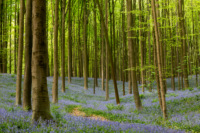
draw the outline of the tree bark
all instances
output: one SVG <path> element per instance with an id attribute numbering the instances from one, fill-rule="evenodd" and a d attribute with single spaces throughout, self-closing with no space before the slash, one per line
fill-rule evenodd
<path id="1" fill-rule="evenodd" d="M 44 120 L 48 120 L 52 118 L 51 114 L 50 113 L 50 106 L 47 87 L 46 71 L 47 65 L 47 61 L 46 56 L 47 58 L 46 43 L 46 1 L 44 0 L 33 0 L 33 13 L 32 17 L 33 25 L 33 51 L 32 55 L 33 59 L 32 64 L 32 78 L 33 98 L 32 96 L 33 105 L 32 109 L 33 111 L 32 116 L 32 120 L 35 121 L 39 120 L 40 118 Z"/>
<path id="2" fill-rule="evenodd" d="M 86 89 L 87 91 L 88 87 L 88 65 L 87 50 L 87 0 L 83 0 L 84 11 L 84 15 L 83 19 L 84 17 L 83 32 L 84 47 L 84 55 L 83 53 L 84 59 L 84 64 L 83 62 L 84 66 L 83 65 L 84 73 L 84 89 Z"/>
<path id="3" fill-rule="evenodd" d="M 182 46 L 182 67 L 184 79 L 184 87 L 185 89 L 189 87 L 188 75 L 187 66 L 187 53 L 186 38 L 185 28 L 184 21 L 184 10 L 183 12 L 184 5 L 184 1 L 180 0 L 179 1 L 179 6 L 178 11 L 180 22 L 179 20 L 179 25 L 181 29 L 180 34 L 181 34 Z"/>
<path id="4" fill-rule="evenodd" d="M 62 68 L 61 66 L 62 70 L 62 92 L 65 92 L 65 12 L 66 0 L 62 0 L 62 47 L 61 51 L 62 55 L 62 62 L 61 60 L 62 64 Z M 69 4 L 70 2 L 72 0 L 69 0 Z"/>
<path id="5" fill-rule="evenodd" d="M 127 40 L 126 39 L 125 24 L 125 12 L 124 14 L 125 10 L 125 4 L 124 0 L 122 2 L 122 30 L 123 34 L 122 32 L 123 36 L 123 51 L 122 66 L 122 73 L 123 87 L 123 97 L 125 94 L 125 72 L 126 74 L 125 68 L 125 64 L 126 56 L 125 58 L 126 50 L 126 44 Z"/>
<path id="6" fill-rule="evenodd" d="M 25 68 L 24 77 L 23 94 L 23 109 L 26 110 L 31 110 L 31 87 L 32 83 L 31 70 L 32 54 L 32 0 L 27 0 L 26 5 L 26 14 L 25 31 L 25 62 Z"/>
<path id="7" fill-rule="evenodd" d="M 94 78 L 95 82 L 94 82 L 96 87 L 98 87 L 97 72 L 97 67 L 98 69 L 97 64 L 97 48 L 98 44 L 97 37 L 97 28 L 96 13 L 96 4 L 95 0 L 94 1 L 94 34 L 95 38 L 94 43 L 95 54 L 94 67 L 95 71 L 94 69 Z"/>
<path id="8" fill-rule="evenodd" d="M 58 18 L 59 20 L 58 16 L 58 12 L 59 0 L 56 0 L 55 7 L 55 18 L 54 33 L 54 75 L 53 82 L 52 95 L 52 99 L 53 101 L 51 102 L 55 103 L 58 103 Z"/>
<path id="9" fill-rule="evenodd" d="M 129 53 L 130 59 L 131 69 L 134 69 L 132 70 L 131 71 L 131 75 L 132 81 L 133 91 L 135 103 L 137 109 L 140 110 L 142 109 L 142 105 L 141 100 L 139 96 L 139 92 L 137 83 L 136 72 L 136 63 L 134 57 L 134 49 L 135 47 L 133 45 L 133 41 L 132 37 L 134 36 L 132 31 L 131 30 L 131 29 L 134 25 L 133 21 L 133 17 L 131 13 L 132 9 L 132 0 L 127 0 L 127 21 L 128 37 L 128 43 Z"/>
<path id="10" fill-rule="evenodd" d="M 20 12 L 19 27 L 19 39 L 18 54 L 17 72 L 16 90 L 16 105 L 21 105 L 21 89 L 22 73 L 22 65 L 23 49 L 23 42 L 24 26 L 24 0 L 20 0 Z"/>
<path id="11" fill-rule="evenodd" d="M 69 0 L 69 6 L 68 4 L 69 9 L 68 24 L 68 42 L 69 40 L 68 49 L 68 83 L 71 83 L 72 69 L 72 26 L 71 11 L 71 0 Z"/>
<path id="12" fill-rule="evenodd" d="M 155 34 L 156 42 L 156 44 L 157 58 L 158 64 L 159 78 L 161 90 L 162 106 L 163 118 L 166 119 L 167 119 L 167 112 L 166 105 L 165 94 L 164 85 L 162 71 L 161 60 L 160 55 L 161 55 L 160 51 L 161 47 L 160 49 L 159 32 L 160 34 L 158 27 L 157 19 L 157 15 L 156 11 L 158 12 L 158 10 L 156 10 L 155 6 L 155 0 L 152 0 L 151 3 L 152 8 L 152 12 L 154 23 Z"/>
<path id="13" fill-rule="evenodd" d="M 142 13 L 141 4 L 141 0 L 139 0 L 139 12 L 140 10 L 139 19 L 139 30 L 140 28 L 139 32 L 140 44 L 141 60 L 141 66 L 140 70 L 141 68 L 141 73 L 142 87 L 142 92 L 144 92 L 144 69 L 143 71 L 144 63 L 144 48 L 143 44 L 144 46 L 143 42 L 143 38 L 142 33 L 143 35 L 142 26 Z"/>

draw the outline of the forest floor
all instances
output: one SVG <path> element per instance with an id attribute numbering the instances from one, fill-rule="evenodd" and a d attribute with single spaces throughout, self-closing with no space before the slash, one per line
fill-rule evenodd
<path id="1" fill-rule="evenodd" d="M 21 107 L 16 107 L 15 105 L 16 75 L 4 74 L 0 74 L 0 132 L 40 132 L 84 132 L 88 133 L 101 132 L 128 132 L 133 133 L 131 132 L 170 133 L 180 133 L 191 132 L 200 133 L 200 87 L 195 88 L 195 77 L 190 76 L 190 88 L 186 90 L 180 90 L 172 91 L 170 85 L 171 79 L 167 80 L 168 91 L 166 95 L 168 118 L 167 122 L 163 120 L 158 98 L 155 86 L 152 92 L 145 90 L 145 94 L 141 92 L 141 86 L 139 87 L 141 100 L 144 108 L 139 112 L 136 110 L 134 101 L 133 94 L 128 94 L 128 83 L 125 83 L 126 91 L 126 95 L 123 97 L 122 88 L 122 81 L 117 81 L 118 85 L 120 100 L 121 101 L 120 105 L 116 105 L 113 82 L 109 81 L 109 101 L 105 101 L 105 92 L 101 90 L 101 79 L 98 79 L 99 87 L 96 88 L 96 94 L 93 94 L 93 79 L 90 77 L 88 81 L 89 85 L 89 90 L 84 90 L 84 82 L 83 78 L 72 78 L 72 83 L 69 85 L 66 78 L 66 93 L 61 93 L 61 80 L 59 77 L 59 104 L 51 104 L 51 112 L 54 120 L 47 123 L 41 121 L 39 124 L 31 124 L 31 116 L 32 112 L 23 111 Z M 47 78 L 50 101 L 52 101 L 51 93 L 53 77 L 49 77 Z M 176 89 L 178 84 L 176 78 Z"/>

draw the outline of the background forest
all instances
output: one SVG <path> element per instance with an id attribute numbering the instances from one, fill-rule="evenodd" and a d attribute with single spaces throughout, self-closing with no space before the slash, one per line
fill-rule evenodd
<path id="1" fill-rule="evenodd" d="M 200 91 L 199 80 L 200 62 L 199 53 L 200 1 L 196 0 L 0 0 L 0 111 L 0 132 L 159 132 L 175 132 L 200 132 Z"/>

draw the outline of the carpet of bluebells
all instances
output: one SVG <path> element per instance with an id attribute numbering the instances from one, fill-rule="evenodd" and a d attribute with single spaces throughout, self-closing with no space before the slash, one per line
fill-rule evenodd
<path id="1" fill-rule="evenodd" d="M 122 132 L 131 133 L 135 132 L 148 133 L 171 133 L 200 132 L 200 87 L 195 87 L 195 77 L 190 76 L 190 86 L 192 87 L 185 90 L 180 90 L 172 91 L 170 84 L 170 78 L 167 82 L 167 87 L 168 89 L 166 97 L 167 104 L 168 120 L 164 121 L 162 117 L 162 113 L 160 109 L 156 88 L 154 87 L 152 93 L 145 89 L 145 93 L 141 93 L 141 85 L 140 88 L 140 96 L 142 101 L 143 107 L 142 111 L 137 111 L 134 102 L 133 94 L 128 94 L 128 83 L 125 83 L 126 95 L 123 97 L 122 88 L 122 82 L 118 80 L 118 86 L 121 104 L 116 106 L 114 87 L 112 81 L 109 82 L 109 101 L 105 101 L 105 92 L 101 90 L 101 79 L 98 79 L 99 87 L 96 87 L 96 94 L 93 94 L 93 79 L 90 77 L 88 81 L 89 85 L 89 90 L 84 90 L 83 78 L 72 78 L 72 84 L 67 84 L 67 77 L 66 80 L 66 93 L 61 93 L 61 79 L 59 79 L 59 104 L 51 104 L 51 113 L 53 117 L 53 121 L 43 122 L 45 121 L 38 121 L 37 125 L 32 123 L 31 118 L 32 112 L 23 111 L 21 107 L 15 107 L 16 75 L 4 74 L 0 74 L 0 132 L 17 132 L 15 133 L 42 132 L 58 133 L 67 132 L 83 132 L 87 133 L 102 132 L 109 133 Z M 78 106 L 81 111 L 85 112 L 88 116 L 92 114 L 98 115 L 106 118 L 109 121 L 95 120 L 91 119 L 88 117 L 72 116 L 71 111 Z M 51 92 L 53 77 L 49 77 L 47 78 L 50 101 L 52 101 Z M 176 90 L 178 84 L 176 78 Z M 153 87 L 156 86 L 154 82 Z"/>

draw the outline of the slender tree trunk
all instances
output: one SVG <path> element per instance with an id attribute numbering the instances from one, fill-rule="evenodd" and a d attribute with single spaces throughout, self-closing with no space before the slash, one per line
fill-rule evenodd
<path id="1" fill-rule="evenodd" d="M 2 44 L 3 46 L 2 42 L 3 44 L 3 38 L 2 40 L 3 34 L 3 25 L 2 27 L 3 23 L 3 13 L 4 13 L 3 9 L 4 5 L 3 7 L 3 2 L 4 1 L 0 0 L 0 47 L 2 50 Z M 1 67 L 2 63 L 2 51 L 1 49 L 0 51 L 0 73 L 2 73 L 2 65 Z"/>
<path id="2" fill-rule="evenodd" d="M 82 29 L 80 28 L 81 22 L 81 14 L 79 13 L 79 9 L 78 12 L 78 50 L 79 64 L 79 77 L 82 77 L 83 73 L 82 70 L 83 72 L 83 68 L 82 63 L 83 65 L 82 61 L 82 57 L 81 46 L 82 48 L 81 43 L 80 30 Z"/>
<path id="3" fill-rule="evenodd" d="M 69 6 L 68 4 L 69 9 L 69 13 L 68 22 L 69 26 L 68 27 L 68 42 L 69 40 L 68 49 L 68 83 L 71 83 L 72 67 L 72 26 L 71 11 L 71 0 L 69 0 Z"/>
<path id="4" fill-rule="evenodd" d="M 19 40 L 18 55 L 17 71 L 16 91 L 16 105 L 21 105 L 21 88 L 22 72 L 22 65 L 23 49 L 23 42 L 24 26 L 24 0 L 20 0 L 20 15 L 19 30 Z"/>
<path id="5" fill-rule="evenodd" d="M 33 23 L 33 51 L 32 58 L 33 56 L 32 69 L 32 77 L 33 99 L 32 97 L 33 105 L 32 109 L 33 111 L 32 116 L 32 120 L 35 121 L 39 120 L 40 118 L 44 120 L 48 120 L 52 118 L 50 112 L 50 106 L 48 92 L 47 87 L 46 70 L 47 66 L 46 53 L 47 55 L 46 46 L 46 16 L 46 1 L 44 0 L 34 0 L 33 3 L 33 13 L 32 17 Z"/>
<path id="6" fill-rule="evenodd" d="M 162 70 L 160 54 L 160 51 L 161 47 L 160 49 L 159 33 L 160 33 L 158 27 L 157 19 L 157 15 L 156 11 L 157 11 L 155 7 L 155 0 L 152 0 L 151 3 L 152 9 L 152 13 L 154 21 L 155 34 L 156 38 L 156 47 L 158 63 L 159 78 L 161 90 L 162 106 L 162 110 L 164 119 L 167 119 L 167 111 L 166 106 L 165 93 L 163 79 Z"/>
<path id="7" fill-rule="evenodd" d="M 130 59 L 131 69 L 135 69 L 133 70 L 131 70 L 131 75 L 132 81 L 133 91 L 136 108 L 139 110 L 142 109 L 142 105 L 141 100 L 139 96 L 139 92 L 137 83 L 136 72 L 136 63 L 134 57 L 134 49 L 135 47 L 133 45 L 133 41 L 132 36 L 133 38 L 133 31 L 132 33 L 131 29 L 134 25 L 133 21 L 133 17 L 131 13 L 132 9 L 132 0 L 127 0 L 127 21 L 128 37 L 128 43 L 129 53 Z M 137 1 L 134 1 L 134 5 L 135 3 Z"/>
<path id="8" fill-rule="evenodd" d="M 108 45 L 106 41 L 106 99 L 108 102 L 109 98 L 109 65 L 108 50 Z M 105 0 L 105 9 L 106 15 L 105 20 L 106 28 L 108 31 L 108 0 Z"/>
<path id="9" fill-rule="evenodd" d="M 62 62 L 61 60 L 62 68 L 61 66 L 62 72 L 62 92 L 65 92 L 65 12 L 66 0 L 62 0 L 62 46 L 61 44 L 62 48 L 61 50 L 62 56 Z M 72 0 L 69 0 L 69 4 L 70 2 Z"/>
<path id="10" fill-rule="evenodd" d="M 99 3 L 99 0 L 96 0 L 98 7 L 98 8 L 100 12 L 100 16 L 102 21 L 101 20 L 103 27 L 104 32 L 106 43 L 106 45 L 108 49 L 108 56 L 110 57 L 109 60 L 110 58 L 111 68 L 113 81 L 115 92 L 116 103 L 119 104 L 120 104 L 119 96 L 118 92 L 116 79 L 115 75 L 113 62 L 112 57 L 112 56 L 109 43 L 108 34 L 108 30 L 107 30 L 105 22 L 103 16 L 102 10 Z"/>
<path id="11" fill-rule="evenodd" d="M 155 39 L 156 41 L 155 36 L 155 30 L 153 30 L 153 42 L 154 46 L 153 44 L 154 48 L 154 61 L 155 71 L 155 75 L 157 86 L 157 90 L 159 101 L 160 107 L 162 111 L 162 101 L 160 88 L 160 84 L 158 72 L 158 67 L 157 54 L 156 43 Z"/>
<path id="12" fill-rule="evenodd" d="M 46 40 L 47 42 L 47 46 L 46 44 L 47 48 L 46 46 L 47 52 L 47 67 L 46 71 L 47 73 L 47 77 L 50 76 L 50 71 L 49 58 L 49 52 L 48 47 L 49 49 L 48 44 L 49 44 L 48 41 L 49 40 L 48 35 L 49 30 L 48 25 L 49 18 L 49 14 L 47 11 L 46 18 L 46 22 L 47 20 L 46 27 L 46 32 L 47 36 L 46 34 L 47 38 Z M 49 4 L 48 0 L 46 4 L 47 6 L 46 8 L 48 9 L 48 2 Z"/>
<path id="13" fill-rule="evenodd" d="M 184 6 L 184 2 L 183 0 L 179 0 L 179 5 L 178 12 L 180 20 L 179 23 L 181 29 L 180 34 L 181 32 L 182 48 L 182 67 L 184 79 L 184 87 L 185 89 L 189 87 L 188 75 L 187 66 L 187 53 L 186 38 L 185 28 L 184 21 L 184 10 L 183 12 Z"/>
<path id="14" fill-rule="evenodd" d="M 94 1 L 94 33 L 95 39 L 94 44 L 95 54 L 94 67 L 95 65 L 94 70 L 95 68 L 94 73 L 94 78 L 95 82 L 94 82 L 96 87 L 98 87 L 97 74 L 97 48 L 98 44 L 97 37 L 97 29 L 96 14 L 96 4 L 95 0 Z"/>
<path id="15" fill-rule="evenodd" d="M 103 28 L 103 24 L 101 24 L 101 35 L 102 39 L 101 37 L 102 44 L 101 51 L 101 71 L 102 85 L 102 90 L 106 91 L 105 90 L 104 83 L 104 75 L 105 77 L 104 72 L 104 52 L 105 54 L 104 49 L 105 49 L 104 46 L 104 37 Z M 103 0 L 101 0 L 102 9 L 103 7 L 104 3 L 103 5 Z"/>
<path id="16" fill-rule="evenodd" d="M 152 59 L 152 57 L 151 53 L 152 55 L 151 48 L 151 34 L 150 30 L 151 32 L 150 24 L 148 24 L 148 48 L 149 60 L 148 64 L 149 62 L 149 66 L 153 65 L 152 64 L 152 60 L 151 62 Z M 152 91 L 152 76 L 151 72 L 152 74 L 151 70 L 152 72 L 151 66 L 149 69 L 148 76 L 149 74 L 149 80 L 148 78 L 149 82 L 149 88 L 148 88 L 151 93 Z M 150 15 L 151 13 L 150 8 L 150 4 L 149 6 L 150 2 L 148 0 L 147 9 L 149 13 L 147 18 L 149 22 L 150 19 Z"/>
<path id="17" fill-rule="evenodd" d="M 54 18 L 54 14 L 53 1 L 51 0 L 51 6 L 52 10 L 51 8 L 52 12 L 52 24 L 53 24 L 51 32 L 51 73 L 53 77 L 54 71 L 54 55 L 53 50 L 54 52 L 53 43 L 53 38 L 54 24 L 55 24 L 54 21 L 55 21 Z"/>
<path id="18" fill-rule="evenodd" d="M 113 26 L 112 24 L 113 32 L 113 36 L 112 34 L 113 38 L 113 54 L 114 68 L 115 74 L 116 72 L 117 79 L 118 80 L 120 79 L 118 77 L 120 76 L 117 76 L 118 75 L 118 71 L 116 71 L 116 61 L 115 52 L 116 46 L 115 33 L 115 5 L 114 0 L 112 0 L 112 16 Z"/>
<path id="19" fill-rule="evenodd" d="M 87 0 L 83 0 L 84 12 L 84 19 L 83 23 L 84 21 L 83 30 L 83 34 L 84 38 L 83 36 L 84 42 L 84 55 L 83 53 L 84 57 L 84 64 L 83 62 L 84 66 L 83 65 L 84 73 L 84 89 L 86 89 L 87 91 L 88 87 L 88 65 L 87 50 Z"/>
<path id="20" fill-rule="evenodd" d="M 2 49 L 3 45 L 3 23 L 4 9 L 4 3 L 3 5 L 4 1 L 0 1 L 1 2 L 0 5 L 1 3 L 0 8 L 0 12 L 1 10 L 0 15 L 0 49 Z M 3 69 L 2 71 L 3 67 L 2 69 L 2 62 L 3 64 L 2 60 L 3 56 L 2 54 L 2 50 L 0 50 L 0 73 L 2 73 Z"/>
<path id="21" fill-rule="evenodd" d="M 125 24 L 125 12 L 124 14 L 125 10 L 125 4 L 124 0 L 122 2 L 122 25 L 123 39 L 123 51 L 122 66 L 122 73 L 123 87 L 123 97 L 125 94 L 125 70 L 124 72 L 125 68 L 125 62 L 126 56 L 125 58 L 126 48 L 126 39 Z"/>
<path id="22" fill-rule="evenodd" d="M 11 31 L 12 27 L 12 14 L 10 14 L 10 58 L 9 62 L 10 60 L 9 65 L 10 63 L 9 70 L 9 71 L 11 75 L 12 66 L 11 61 L 12 63 L 12 58 L 11 51 L 12 47 L 11 49 L 12 43 L 12 35 Z M 10 2 L 10 7 L 12 10 L 12 0 Z"/>
<path id="23" fill-rule="evenodd" d="M 31 87 L 32 83 L 31 70 L 32 54 L 32 0 L 27 0 L 26 5 L 26 14 L 25 31 L 26 29 L 25 34 L 25 65 L 24 80 L 23 91 L 23 109 L 26 110 L 31 110 Z"/>
<path id="24" fill-rule="evenodd" d="M 141 73 L 142 87 L 142 92 L 144 92 L 144 69 L 143 71 L 144 63 L 144 48 L 143 44 L 144 46 L 143 42 L 143 38 L 142 33 L 143 35 L 142 30 L 142 13 L 141 4 L 141 0 L 139 0 L 139 12 L 140 10 L 139 18 L 139 22 L 140 22 L 139 26 L 140 30 L 139 31 L 140 45 L 141 59 L 141 66 L 140 70 L 141 68 Z"/>
<path id="25" fill-rule="evenodd" d="M 58 16 L 58 12 L 59 0 L 56 0 L 55 7 L 55 18 L 54 33 L 54 76 L 53 80 L 52 95 L 52 99 L 53 101 L 51 102 L 55 103 L 58 103 L 58 18 L 59 20 Z"/>
<path id="26" fill-rule="evenodd" d="M 17 68 L 16 70 L 17 66 L 17 35 L 18 37 L 17 32 L 17 27 L 16 29 L 17 25 L 17 17 L 18 19 L 17 14 L 18 14 L 17 11 L 17 0 L 15 0 L 15 24 L 14 37 L 15 37 L 14 42 L 14 71 L 15 75 L 17 72 Z"/>
<path id="27" fill-rule="evenodd" d="M 4 3 L 4 8 L 5 6 L 4 10 L 3 21 L 3 28 L 2 26 L 3 32 L 3 36 L 2 55 L 3 56 L 2 60 L 3 64 L 2 63 L 3 67 L 2 65 L 3 71 L 3 73 L 7 73 L 7 62 L 8 64 L 7 56 L 8 52 L 7 54 L 8 40 L 8 16 L 7 18 L 8 14 L 8 3 L 6 0 Z"/>

